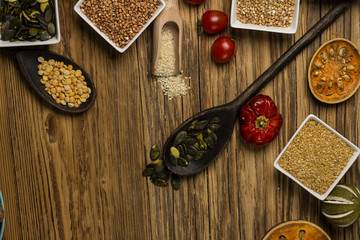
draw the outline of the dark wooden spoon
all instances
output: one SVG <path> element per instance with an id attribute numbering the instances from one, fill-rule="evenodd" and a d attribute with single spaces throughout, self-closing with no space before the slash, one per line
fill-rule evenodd
<path id="1" fill-rule="evenodd" d="M 95 86 L 89 74 L 81 67 L 71 60 L 61 55 L 57 54 L 53 52 L 41 50 L 32 50 L 16 51 L 15 49 L 15 55 L 18 62 L 21 70 L 25 78 L 29 84 L 38 95 L 48 104 L 52 106 L 61 111 L 69 113 L 81 113 L 89 109 L 92 105 L 96 97 L 96 91 Z M 46 60 L 53 59 L 56 61 L 62 61 L 66 65 L 72 65 L 74 70 L 80 69 L 84 77 L 88 87 L 91 89 L 91 93 L 87 101 L 81 104 L 77 108 L 75 107 L 71 108 L 66 105 L 66 106 L 56 103 L 54 99 L 46 92 L 45 87 L 40 81 L 41 78 L 38 74 L 38 67 L 39 63 L 37 59 L 41 56 Z"/>
<path id="2" fill-rule="evenodd" d="M 164 157 L 164 161 L 169 170 L 179 175 L 189 175 L 197 173 L 207 167 L 219 154 L 226 146 L 232 134 L 237 117 L 239 109 L 245 104 L 260 90 L 299 53 L 311 42 L 329 25 L 349 6 L 352 0 L 348 0 L 346 1 L 342 1 L 330 11 L 322 18 L 301 38 L 292 46 L 274 63 L 242 93 L 236 99 L 229 103 L 202 111 L 194 115 L 181 124 L 170 136 L 167 140 L 163 148 Z M 170 160 L 170 149 L 173 145 L 176 135 L 181 131 L 187 130 L 190 123 L 195 120 L 209 120 L 216 116 L 219 117 L 221 127 L 215 132 L 217 136 L 217 142 L 214 149 L 210 151 L 208 150 L 200 160 L 196 161 L 190 161 L 188 166 L 184 167 L 178 165 L 174 166 Z"/>

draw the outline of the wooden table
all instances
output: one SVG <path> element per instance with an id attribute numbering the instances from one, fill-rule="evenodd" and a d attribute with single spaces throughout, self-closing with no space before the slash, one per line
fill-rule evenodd
<path id="1" fill-rule="evenodd" d="M 72 10 L 77 0 L 59 1 L 61 32 L 61 43 L 40 49 L 48 49 L 69 57 L 85 68 L 94 78 L 98 93 L 94 106 L 88 111 L 79 115 L 67 115 L 48 107 L 41 102 L 24 80 L 14 59 L 5 49 L 0 49 L 0 104 L 0 163 L 0 188 L 3 194 L 6 207 L 6 223 L 4 239 L 232 239 L 259 240 L 272 226 L 287 220 L 307 220 L 319 225 L 335 240 L 360 240 L 360 220 L 347 229 L 340 229 L 329 224 L 320 212 L 320 202 L 288 178 L 274 169 L 273 162 L 306 116 L 311 113 L 315 114 L 355 144 L 360 145 L 359 92 L 343 104 L 331 105 L 322 104 L 312 96 L 307 83 L 307 70 L 311 57 L 319 46 L 326 41 L 338 37 L 348 38 L 360 47 L 360 1 L 356 1 L 348 11 L 343 15 L 266 86 L 261 92 L 273 98 L 284 118 L 284 124 L 279 135 L 272 143 L 260 148 L 251 147 L 242 140 L 237 123 L 228 147 L 213 164 L 197 175 L 183 178 L 180 191 L 156 187 L 140 174 L 150 161 L 148 152 L 153 144 L 163 145 L 169 135 L 182 121 L 203 109 L 225 103 L 236 97 L 333 6 L 338 2 L 334 0 L 323 1 L 303 0 L 301 4 L 299 24 L 296 35 L 284 35 L 227 28 L 225 34 L 235 35 L 238 48 L 235 58 L 227 64 L 215 64 L 210 58 L 210 47 L 217 36 L 197 36 L 196 21 L 207 9 L 220 9 L 230 14 L 230 0 L 218 1 L 210 0 L 199 6 L 188 5 L 184 0 L 179 0 L 181 13 L 184 20 L 184 49 L 182 61 L 185 76 L 192 76 L 186 83 L 191 87 L 186 96 L 169 101 L 163 94 L 159 84 L 150 76 L 152 27 L 148 28 L 124 54 L 118 53 L 94 31 Z M 357 160 L 342 180 L 360 187 L 360 165 Z"/>

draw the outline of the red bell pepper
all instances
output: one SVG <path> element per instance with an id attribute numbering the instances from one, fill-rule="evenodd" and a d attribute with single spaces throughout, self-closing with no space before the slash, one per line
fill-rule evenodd
<path id="1" fill-rule="evenodd" d="M 253 145 L 258 146 L 266 144 L 270 142 L 277 136 L 279 131 L 282 126 L 283 120 L 282 116 L 277 112 L 277 108 L 275 104 L 272 99 L 268 96 L 260 94 L 256 96 L 246 105 L 240 110 L 240 131 L 243 138 L 249 143 Z"/>

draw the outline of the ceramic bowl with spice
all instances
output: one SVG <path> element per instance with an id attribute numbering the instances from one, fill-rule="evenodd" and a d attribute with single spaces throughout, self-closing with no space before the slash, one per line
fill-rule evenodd
<path id="1" fill-rule="evenodd" d="M 142 0 L 134 1 L 132 0 L 119 3 L 118 1 L 86 0 L 80 0 L 74 7 L 75 12 L 115 49 L 123 54 L 131 45 L 161 12 L 165 6 L 165 2 L 162 0 Z"/>
<path id="2" fill-rule="evenodd" d="M 310 114 L 304 121 L 277 158 L 274 163 L 274 167 L 297 183 L 314 196 L 320 200 L 324 200 L 338 183 L 358 157 L 360 153 L 360 149 L 313 114 Z"/>
<path id="3" fill-rule="evenodd" d="M 58 0 L 40 1 L 40 0 L 34 5 L 25 6 L 27 3 L 23 1 L 17 1 L 21 4 L 17 8 L 25 9 L 17 15 L 16 11 L 12 11 L 11 19 L 7 24 L 5 18 L 1 25 L 0 39 L 9 39 L 11 40 L 0 40 L 0 47 L 21 47 L 56 44 L 60 42 L 60 30 L 58 6 Z M 18 30 L 7 28 L 9 24 L 12 26 L 21 25 L 20 30 Z M 5 1 L 4 4 L 12 4 L 11 2 Z M 10 8 L 14 9 L 16 8 L 12 7 Z M 17 40 L 19 39 L 25 39 L 23 40 Z M 21 17 L 22 21 L 19 20 Z"/>
<path id="4" fill-rule="evenodd" d="M 240 29 L 255 30 L 291 34 L 296 33 L 298 22 L 300 0 L 273 0 L 271 4 L 264 0 L 260 1 L 246 0 L 232 0 L 230 23 L 231 27 Z"/>

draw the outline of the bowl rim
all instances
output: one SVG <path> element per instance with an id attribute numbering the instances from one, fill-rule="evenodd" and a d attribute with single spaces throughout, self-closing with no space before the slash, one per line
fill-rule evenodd
<path id="1" fill-rule="evenodd" d="M 298 26 L 299 14 L 300 4 L 300 0 L 295 0 L 294 7 L 293 21 L 291 25 L 290 26 L 286 28 L 278 27 L 270 27 L 261 25 L 251 24 L 246 24 L 242 23 L 236 18 L 237 2 L 239 0 L 232 0 L 231 12 L 230 21 L 230 25 L 232 28 L 249 30 L 253 30 L 269 32 L 288 34 L 295 34 L 297 30 Z"/>
<path id="2" fill-rule="evenodd" d="M 282 173 L 287 176 L 314 196 L 320 200 L 324 200 L 330 193 L 339 182 L 352 165 L 357 159 L 360 153 L 360 149 L 355 145 L 343 136 L 328 125 L 323 121 L 313 114 L 309 114 L 306 118 L 301 124 L 276 159 L 274 163 L 274 167 Z M 292 142 L 299 132 L 309 120 L 313 120 L 319 123 L 325 127 L 333 133 L 342 140 L 354 150 L 354 152 L 352 156 L 349 160 L 347 164 L 342 170 L 336 179 L 324 194 L 320 194 L 311 189 L 307 187 L 288 172 L 281 167 L 278 163 L 279 160 Z"/>
<path id="3" fill-rule="evenodd" d="M 355 94 L 360 86 L 360 79 L 358 82 L 357 86 L 356 86 L 351 94 L 345 98 L 337 101 L 328 101 L 321 98 L 316 94 L 315 94 L 314 90 L 312 86 L 311 73 L 311 67 L 316 57 L 323 49 L 323 48 L 332 43 L 337 41 L 341 41 L 345 42 L 355 48 L 355 49 L 359 54 L 360 56 L 360 52 L 357 46 L 351 41 L 347 39 L 343 38 L 334 38 L 322 44 L 317 50 L 312 57 L 308 67 L 308 82 L 310 90 L 312 94 L 315 98 L 321 102 L 329 104 L 336 104 L 347 101 L 350 98 Z"/>
<path id="4" fill-rule="evenodd" d="M 6 213 L 5 211 L 5 207 L 2 194 L 0 190 L 0 205 L 1 203 L 3 210 L 4 208 L 4 218 L 0 226 L 0 240 L 2 239 L 4 231 L 5 225 L 5 217 Z"/>
<path id="5" fill-rule="evenodd" d="M 33 42 L 27 41 L 15 41 L 17 42 L 1 41 L 0 39 L 0 48 L 3 47 L 25 47 L 36 46 L 51 45 L 59 43 L 61 40 L 60 26 L 59 17 L 59 13 L 58 0 L 54 0 L 55 7 L 56 25 L 56 33 L 54 37 L 50 39 L 45 41 L 37 40 Z"/>
<path id="6" fill-rule="evenodd" d="M 80 6 L 85 0 L 80 0 L 75 4 L 74 9 L 74 11 L 93 29 L 105 40 L 114 48 L 120 53 L 124 53 L 137 39 L 140 36 L 162 11 L 165 7 L 165 1 L 163 0 L 157 0 L 160 4 L 158 8 L 153 15 L 146 23 L 141 29 L 130 41 L 125 47 L 121 48 L 117 46 L 114 42 L 110 40 L 108 36 L 95 26 L 87 16 L 81 11 Z"/>

